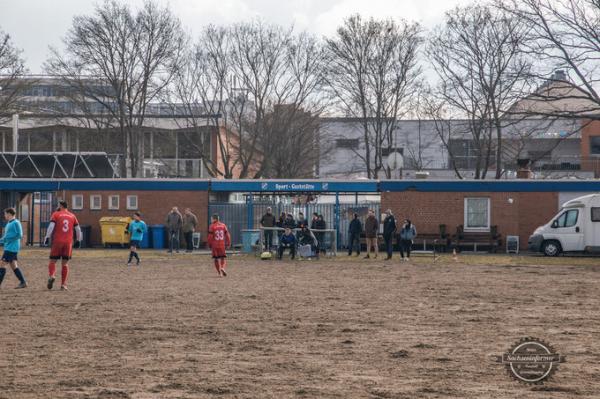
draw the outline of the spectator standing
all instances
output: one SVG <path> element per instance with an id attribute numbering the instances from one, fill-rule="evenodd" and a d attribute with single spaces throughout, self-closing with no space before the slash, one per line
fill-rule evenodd
<path id="1" fill-rule="evenodd" d="M 321 251 L 324 255 L 326 253 L 325 242 L 324 244 L 325 232 L 323 231 L 317 231 L 315 234 L 316 238 L 318 242 L 318 252 L 321 253 Z M 326 223 L 323 217 L 323 215 L 318 215 L 315 229 L 318 230 L 325 230 L 327 227 Z"/>
<path id="2" fill-rule="evenodd" d="M 286 217 L 286 213 L 282 211 L 276 223 L 276 225 L 280 230 L 277 231 L 278 237 L 278 241 L 280 240 L 283 233 Z"/>
<path id="3" fill-rule="evenodd" d="M 405 219 L 403 227 L 400 232 L 400 236 L 401 242 L 400 248 L 402 260 L 410 261 L 410 254 L 411 248 L 413 241 L 417 234 L 416 228 L 409 219 Z M 406 259 L 404 254 L 406 253 Z"/>
<path id="4" fill-rule="evenodd" d="M 318 218 L 318 214 L 316 211 L 312 216 L 310 228 L 312 230 L 317 229 L 316 225 L 317 223 Z"/>
<path id="5" fill-rule="evenodd" d="M 167 229 L 169 237 L 169 248 L 168 253 L 172 253 L 174 248 L 178 254 L 180 246 L 180 234 L 182 226 L 183 220 L 182 216 L 177 207 L 173 207 L 167 216 L 166 221 Z"/>
<path id="6" fill-rule="evenodd" d="M 308 227 L 308 222 L 305 218 L 303 213 L 301 212 L 300 211 L 298 215 L 298 219 L 296 222 L 296 228 L 301 229 L 304 227 Z"/>
<path id="7" fill-rule="evenodd" d="M 191 210 L 190 208 L 186 208 L 184 212 L 183 221 L 183 230 L 184 236 L 186 243 L 186 252 L 191 253 L 193 250 L 193 236 L 196 228 L 198 224 L 198 220 L 195 214 Z"/>
<path id="8" fill-rule="evenodd" d="M 288 228 L 292 230 L 296 228 L 296 223 L 291 213 L 288 213 L 283 224 L 284 229 L 285 228 Z"/>
<path id="9" fill-rule="evenodd" d="M 268 207 L 265 214 L 261 217 L 260 224 L 261 226 L 268 229 L 263 230 L 264 234 L 265 251 L 270 251 L 272 246 L 273 238 L 273 232 L 272 228 L 275 227 L 276 221 L 275 217 L 272 213 L 272 208 Z"/>
<path id="10" fill-rule="evenodd" d="M 386 216 L 383 222 L 383 235 L 386 247 L 387 255 L 386 260 L 390 260 L 392 258 L 393 250 L 393 239 L 396 233 L 397 229 L 396 221 L 394 216 L 390 208 L 386 212 Z"/>
<path id="11" fill-rule="evenodd" d="M 348 255 L 349 256 L 353 255 L 352 254 L 355 241 L 357 245 L 357 253 L 356 257 L 360 255 L 360 236 L 362 232 L 362 224 L 359 218 L 357 213 L 354 213 L 352 221 L 350 223 L 348 232 L 349 232 Z"/>
<path id="12" fill-rule="evenodd" d="M 364 259 L 369 259 L 370 257 L 371 247 L 374 247 L 374 251 L 375 253 L 374 258 L 377 258 L 378 252 L 379 251 L 378 244 L 378 237 L 379 223 L 372 209 L 370 209 L 365 223 L 365 232 L 367 248 L 367 254 Z"/>

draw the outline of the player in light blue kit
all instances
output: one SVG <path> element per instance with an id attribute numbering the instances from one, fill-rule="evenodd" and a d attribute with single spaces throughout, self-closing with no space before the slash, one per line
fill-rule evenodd
<path id="1" fill-rule="evenodd" d="M 20 221 L 16 219 L 16 212 L 14 208 L 8 208 L 4 210 L 4 216 L 7 222 L 4 229 L 4 235 L 2 238 L 4 245 L 4 251 L 2 257 L 2 263 L 0 267 L 0 285 L 2 282 L 6 273 L 6 264 L 10 265 L 16 277 L 20 280 L 20 284 L 15 288 L 19 289 L 26 288 L 27 284 L 22 272 L 17 263 L 17 256 L 20 249 L 20 245 L 23 234 L 22 227 Z"/>
<path id="2" fill-rule="evenodd" d="M 133 216 L 134 219 L 129 225 L 128 231 L 130 235 L 130 252 L 128 261 L 127 265 L 130 266 L 133 258 L 135 257 L 137 261 L 136 265 L 140 265 L 140 258 L 136 250 L 140 247 L 144 235 L 147 231 L 147 227 L 145 223 L 141 219 L 141 215 L 139 212 L 135 212 Z"/>

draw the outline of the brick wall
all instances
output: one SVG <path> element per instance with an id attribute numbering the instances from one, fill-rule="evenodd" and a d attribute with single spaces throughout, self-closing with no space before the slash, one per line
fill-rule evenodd
<path id="1" fill-rule="evenodd" d="M 61 191 L 58 195 L 67 200 L 72 208 L 72 196 L 76 194 L 83 194 L 83 210 L 73 210 L 81 225 L 92 225 L 92 245 L 101 245 L 101 236 L 99 219 L 104 216 L 131 216 L 135 210 L 126 210 L 126 196 L 131 195 L 138 195 L 138 210 L 142 215 L 143 220 L 149 225 L 165 223 L 166 216 L 173 206 L 177 206 L 182 214 L 184 209 L 189 207 L 198 218 L 199 226 L 198 230 L 202 235 L 202 241 L 205 242 L 207 233 L 208 221 L 208 192 L 204 191 L 121 191 Z M 98 195 L 102 196 L 101 210 L 90 210 L 90 195 Z M 110 195 L 119 195 L 119 210 L 108 210 Z"/>
<path id="2" fill-rule="evenodd" d="M 519 235 L 521 248 L 526 248 L 528 238 L 537 227 L 549 221 L 556 213 L 558 205 L 558 193 L 554 192 L 527 193 L 481 192 L 428 192 L 407 191 L 403 192 L 384 192 L 381 196 L 381 210 L 391 209 L 398 219 L 410 218 L 416 226 L 418 232 L 427 233 L 439 233 L 439 224 L 446 224 L 448 233 L 454 234 L 458 225 L 464 224 L 464 198 L 469 197 L 485 197 L 490 199 L 491 212 L 490 217 L 490 225 L 497 225 L 502 236 L 513 235 Z M 508 199 L 514 200 L 511 204 Z"/>

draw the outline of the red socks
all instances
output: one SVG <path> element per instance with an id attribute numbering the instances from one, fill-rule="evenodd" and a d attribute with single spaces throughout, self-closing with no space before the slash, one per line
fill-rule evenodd
<path id="1" fill-rule="evenodd" d="M 61 276 L 62 280 L 61 285 L 66 285 L 69 271 L 69 268 L 67 264 L 63 265 L 62 266 L 61 272 Z"/>
<path id="2" fill-rule="evenodd" d="M 49 277 L 54 277 L 56 273 L 56 263 L 52 261 L 51 261 L 48 266 Z"/>
<path id="3" fill-rule="evenodd" d="M 225 269 L 226 265 L 226 260 L 225 258 L 221 258 L 221 263 L 220 267 L 223 271 Z"/>
<path id="4" fill-rule="evenodd" d="M 214 265 L 216 270 L 220 275 L 220 264 L 219 259 L 214 259 Z"/>

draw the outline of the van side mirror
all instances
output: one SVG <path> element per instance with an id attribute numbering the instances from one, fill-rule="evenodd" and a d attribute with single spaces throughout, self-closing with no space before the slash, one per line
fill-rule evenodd
<path id="1" fill-rule="evenodd" d="M 554 220 L 551 226 L 553 228 L 558 228 L 558 221 L 556 220 Z"/>

